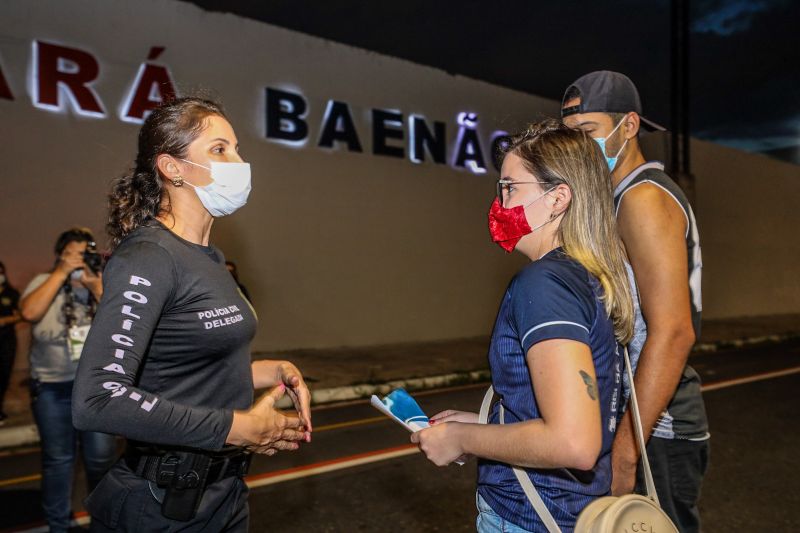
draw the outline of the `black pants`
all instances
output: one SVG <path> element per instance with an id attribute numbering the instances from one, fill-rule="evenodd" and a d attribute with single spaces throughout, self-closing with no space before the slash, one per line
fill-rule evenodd
<path id="1" fill-rule="evenodd" d="M 85 505 L 92 519 L 90 532 L 157 532 L 162 531 L 209 532 L 247 532 L 249 513 L 247 501 L 248 489 L 242 478 L 229 477 L 208 486 L 203 494 L 196 517 L 186 522 L 171 520 L 161 515 L 161 502 L 164 492 L 153 483 L 133 473 L 121 459 L 115 464 L 85 501 Z"/>
<path id="2" fill-rule="evenodd" d="M 702 481 L 709 465 L 709 440 L 693 441 L 652 437 L 647 445 L 647 453 L 658 497 L 662 508 L 672 520 L 681 533 L 692 533 L 700 531 L 700 517 L 697 505 L 699 498 Z M 647 494 L 641 467 L 637 473 L 636 493 Z"/>
<path id="3" fill-rule="evenodd" d="M 16 337 L 12 329 L 11 334 L 0 334 L 0 412 L 3 412 L 3 404 L 5 395 L 8 389 L 13 367 L 16 349 Z"/>

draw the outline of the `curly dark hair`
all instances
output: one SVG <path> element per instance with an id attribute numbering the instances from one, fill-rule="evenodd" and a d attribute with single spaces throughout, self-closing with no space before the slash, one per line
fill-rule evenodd
<path id="1" fill-rule="evenodd" d="M 110 246 L 112 250 L 130 233 L 150 219 L 169 212 L 168 191 L 164 188 L 162 178 L 157 167 L 157 157 L 162 154 L 185 159 L 188 147 L 206 127 L 206 120 L 209 116 L 216 115 L 226 118 L 221 105 L 210 100 L 196 97 L 184 97 L 170 100 L 154 110 L 143 123 L 138 136 L 138 151 L 133 169 L 114 181 L 109 196 L 109 214 L 106 228 L 111 240 Z"/>

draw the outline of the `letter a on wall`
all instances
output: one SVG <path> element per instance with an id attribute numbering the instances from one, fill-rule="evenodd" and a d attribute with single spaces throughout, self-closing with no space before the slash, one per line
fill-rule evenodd
<path id="1" fill-rule="evenodd" d="M 151 110 L 155 108 L 163 102 L 168 101 L 176 97 L 176 93 L 170 72 L 166 67 L 146 62 L 141 65 L 127 97 L 121 109 L 120 118 L 124 121 L 136 123 L 142 123 Z M 148 56 L 148 61 L 155 60 L 164 51 L 164 47 L 152 47 Z"/>

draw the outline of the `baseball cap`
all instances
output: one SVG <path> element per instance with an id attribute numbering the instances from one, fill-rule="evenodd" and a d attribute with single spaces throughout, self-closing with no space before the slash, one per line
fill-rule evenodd
<path id="1" fill-rule="evenodd" d="M 640 97 L 635 85 L 628 77 L 620 73 L 606 70 L 592 72 L 579 78 L 568 87 L 562 100 L 562 118 L 575 114 L 594 112 L 617 113 L 627 113 L 633 111 L 639 115 L 642 126 L 649 131 L 666 131 L 664 127 L 642 116 L 642 109 Z M 564 108 L 566 97 L 573 87 L 578 91 L 580 98 L 580 105 Z"/>

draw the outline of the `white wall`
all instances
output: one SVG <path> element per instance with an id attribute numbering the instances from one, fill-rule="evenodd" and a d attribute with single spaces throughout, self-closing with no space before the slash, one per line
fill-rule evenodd
<path id="1" fill-rule="evenodd" d="M 702 141 L 692 140 L 692 165 L 696 180 L 696 213 L 701 236 L 704 264 L 703 281 L 704 317 L 713 318 L 800 313 L 800 188 L 800 167 L 764 156 L 747 153 Z"/>
<path id="2" fill-rule="evenodd" d="M 240 212 L 215 224 L 211 239 L 239 264 L 241 277 L 251 291 L 261 322 L 253 349 L 264 350 L 387 343 L 465 337 L 489 333 L 504 286 L 522 262 L 520 255 L 507 256 L 487 238 L 486 214 L 493 195 L 496 172 L 480 175 L 446 166 L 372 155 L 368 115 L 371 108 L 395 109 L 445 122 L 452 149 L 458 112 L 477 111 L 483 141 L 495 129 L 514 130 L 533 120 L 557 113 L 559 103 L 231 15 L 207 13 L 194 6 L 170 0 L 109 1 L 95 0 L 5 1 L 0 22 L 0 64 L 16 101 L 0 100 L 0 156 L 3 188 L 0 194 L 0 259 L 6 262 L 12 281 L 20 285 L 52 264 L 52 244 L 59 231 L 78 223 L 102 232 L 109 181 L 129 167 L 135 154 L 137 126 L 119 121 L 116 111 L 152 45 L 167 47 L 157 62 L 168 66 L 182 94 L 201 89 L 221 99 L 239 136 L 244 157 L 253 164 L 254 188 L 249 204 Z M 800 289 L 796 280 L 798 212 L 793 207 L 800 185 L 798 167 L 698 142 L 693 143 L 698 200 L 697 209 L 706 266 L 704 281 L 706 317 L 800 311 Z M 110 114 L 102 120 L 34 108 L 26 83 L 34 38 L 87 50 L 99 59 L 102 72 L 94 87 Z M 296 149 L 264 139 L 264 87 L 299 89 L 309 102 L 311 137 L 306 147 Z M 327 99 L 349 102 L 365 152 L 327 151 L 314 147 Z"/>
<path id="3" fill-rule="evenodd" d="M 486 214 L 493 195 L 494 173 L 479 175 L 442 165 L 422 164 L 370 154 L 369 109 L 392 108 L 447 122 L 448 139 L 456 138 L 455 116 L 462 111 L 476 111 L 483 139 L 496 128 L 514 130 L 532 118 L 556 112 L 555 102 L 234 16 L 205 12 L 193 6 L 168 0 L 116 2 L 96 1 L 6 1 L 0 25 L 0 60 L 16 101 L 0 100 L 4 143 L 0 143 L 0 160 L 6 161 L 0 223 L 6 230 L 0 246 L 0 257 L 7 262 L 12 279 L 20 285 L 52 263 L 52 242 L 63 228 L 79 223 L 102 231 L 108 182 L 132 164 L 137 126 L 116 119 L 116 110 L 151 46 L 167 47 L 159 62 L 168 65 L 182 93 L 196 87 L 209 90 L 223 101 L 254 171 L 254 189 L 248 206 L 234 216 L 217 222 L 211 239 L 239 263 L 241 276 L 252 293 L 261 322 L 254 349 L 352 345 L 459 337 L 486 333 L 490 328 L 503 287 L 522 260 L 508 257 L 487 238 Z M 33 107 L 25 83 L 33 39 L 53 41 L 92 52 L 101 63 L 101 76 L 93 86 L 110 113 L 105 120 L 55 113 Z M 264 87 L 298 87 L 309 101 L 310 146 L 297 150 L 264 140 Z M 325 151 L 314 146 L 327 99 L 344 100 L 350 104 L 365 152 Z"/>

